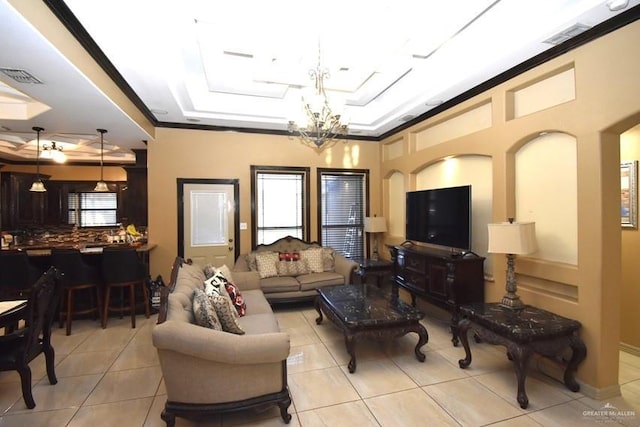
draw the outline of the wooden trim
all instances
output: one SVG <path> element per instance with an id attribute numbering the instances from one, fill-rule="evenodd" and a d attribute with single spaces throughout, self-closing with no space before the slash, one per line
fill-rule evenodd
<path id="1" fill-rule="evenodd" d="M 240 228 L 239 179 L 209 179 L 187 178 L 176 178 L 177 186 L 177 233 L 178 239 L 177 244 L 178 248 L 178 256 L 184 256 L 184 217 L 183 213 L 184 209 L 184 184 L 205 184 L 228 185 L 233 185 L 234 189 L 234 242 L 234 259 L 238 258 L 240 254 Z"/>
<path id="2" fill-rule="evenodd" d="M 303 204 L 304 216 L 303 220 L 305 223 L 303 227 L 303 238 L 308 241 L 310 238 L 311 218 L 310 209 L 310 181 L 311 179 L 309 167 L 281 166 L 268 166 L 250 165 L 251 181 L 251 247 L 253 251 L 257 245 L 257 228 L 256 205 L 255 203 L 257 190 L 256 175 L 261 172 L 276 172 L 304 174 L 304 185 Z"/>

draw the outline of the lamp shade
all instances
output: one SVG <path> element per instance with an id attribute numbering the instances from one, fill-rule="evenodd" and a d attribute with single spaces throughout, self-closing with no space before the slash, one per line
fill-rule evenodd
<path id="1" fill-rule="evenodd" d="M 504 223 L 488 224 L 488 253 L 517 254 L 529 254 L 537 251 L 537 245 L 535 235 L 535 222 L 506 222 Z"/>
<path id="2" fill-rule="evenodd" d="M 379 217 L 375 216 L 373 217 L 365 217 L 364 224 L 364 232 L 374 233 L 385 232 L 387 231 L 386 223 L 384 217 Z"/>

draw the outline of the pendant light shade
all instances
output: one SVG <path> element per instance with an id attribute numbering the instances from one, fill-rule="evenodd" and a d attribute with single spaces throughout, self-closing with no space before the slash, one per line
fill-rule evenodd
<path id="1" fill-rule="evenodd" d="M 103 178 L 103 156 L 104 150 L 103 146 L 104 140 L 104 135 L 108 131 L 104 129 L 96 129 L 101 135 L 100 140 L 101 144 L 100 155 L 100 179 L 97 183 L 94 189 L 95 192 L 108 192 L 109 188 Z"/>
<path id="2" fill-rule="evenodd" d="M 32 128 L 37 134 L 37 178 L 33 183 L 29 191 L 34 192 L 46 192 L 46 189 L 40 177 L 39 171 L 40 149 L 40 132 L 44 131 L 44 129 L 40 127 L 34 127 Z"/>

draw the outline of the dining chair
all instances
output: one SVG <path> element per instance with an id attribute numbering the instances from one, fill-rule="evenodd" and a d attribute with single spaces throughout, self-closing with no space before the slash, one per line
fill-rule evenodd
<path id="1" fill-rule="evenodd" d="M 137 306 L 144 305 L 146 318 L 150 318 L 150 303 L 147 289 L 146 280 L 148 276 L 147 267 L 140 259 L 135 248 L 104 248 L 102 255 L 102 276 L 105 288 L 105 296 L 102 323 L 102 328 L 106 328 L 109 312 L 114 311 L 119 313 L 121 319 L 125 311 L 130 311 L 132 329 L 135 328 L 136 314 Z M 113 288 L 120 288 L 119 306 L 112 305 L 111 301 L 112 291 Z M 136 287 L 141 287 L 143 300 L 136 304 Z M 128 298 L 124 293 L 125 288 L 129 289 Z M 126 305 L 124 299 L 128 299 Z"/>
<path id="2" fill-rule="evenodd" d="M 27 408 L 32 409 L 36 406 L 31 390 L 32 376 L 29 363 L 43 352 L 45 356 L 46 369 L 49 382 L 53 385 L 57 383 L 54 367 L 55 363 L 55 353 L 51 343 L 51 326 L 60 295 L 61 287 L 60 275 L 54 267 L 50 267 L 35 283 L 30 289 L 25 310 L 24 326 L 0 337 L 0 371 L 16 370 L 20 375 L 23 398 Z"/>
<path id="3" fill-rule="evenodd" d="M 84 260 L 82 254 L 78 249 L 66 248 L 53 248 L 51 254 L 51 261 L 53 266 L 63 273 L 62 279 L 63 285 L 63 297 L 60 304 L 59 321 L 60 328 L 66 320 L 66 335 L 70 335 L 72 328 L 72 322 L 74 315 L 94 314 L 94 319 L 102 319 L 102 304 L 101 299 L 102 287 L 101 272 L 100 265 L 91 265 Z M 74 295 L 78 292 L 89 292 L 87 300 L 90 306 L 75 308 L 75 304 Z"/>

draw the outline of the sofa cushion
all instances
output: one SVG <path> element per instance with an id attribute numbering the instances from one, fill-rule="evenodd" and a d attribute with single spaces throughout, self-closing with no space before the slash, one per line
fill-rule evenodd
<path id="1" fill-rule="evenodd" d="M 279 254 L 276 252 L 260 252 L 256 254 L 256 259 L 257 269 L 259 273 L 261 278 L 266 278 L 271 277 L 279 275 L 278 274 L 276 265 L 279 260 Z"/>
<path id="2" fill-rule="evenodd" d="M 304 250 L 300 252 L 302 260 L 306 260 L 312 272 L 320 273 L 324 271 L 323 256 L 323 249 L 319 247 L 320 248 L 311 248 Z"/>
<path id="3" fill-rule="evenodd" d="M 190 300 L 191 300 L 194 288 L 203 289 L 203 285 L 205 278 L 203 270 L 199 266 L 190 264 L 183 263 L 178 271 L 174 293 L 182 293 Z"/>
<path id="4" fill-rule="evenodd" d="M 290 261 L 281 261 L 283 260 L 277 262 L 277 268 L 278 276 L 298 276 L 304 274 L 309 274 L 311 271 L 306 260 Z"/>
<path id="5" fill-rule="evenodd" d="M 296 291 L 300 289 L 300 285 L 296 278 L 289 276 L 279 276 L 262 279 L 260 281 L 260 287 L 264 293 L 268 293 L 277 292 L 292 291 Z"/>
<path id="6" fill-rule="evenodd" d="M 251 290 L 243 291 L 244 302 L 245 301 L 247 305 L 247 315 L 264 314 L 272 314 L 272 309 L 261 290 L 257 289 L 255 290 Z"/>
<path id="7" fill-rule="evenodd" d="M 344 277 L 338 273 L 330 272 L 323 272 L 321 273 L 315 273 L 299 276 L 298 275 L 297 279 L 300 284 L 300 290 L 304 291 L 313 289 L 325 286 L 338 285 L 344 285 Z"/>
<path id="8" fill-rule="evenodd" d="M 216 310 L 208 296 L 200 289 L 194 289 L 193 294 L 193 302 L 192 307 L 193 311 L 194 321 L 197 325 L 221 331 L 223 329 L 220 321 L 217 315 Z"/>
<path id="9" fill-rule="evenodd" d="M 264 313 L 260 314 L 254 314 L 246 316 L 240 319 L 240 325 L 247 335 L 253 335 L 269 333 L 279 332 L 279 327 L 275 316 L 271 313 Z"/>
<path id="10" fill-rule="evenodd" d="M 222 331 L 229 332 L 236 334 L 245 334 L 238 321 L 239 317 L 234 307 L 229 302 L 228 296 L 226 297 L 222 295 L 213 293 L 215 294 L 209 296 L 213 306 L 215 307 L 216 313 L 222 325 Z"/>

